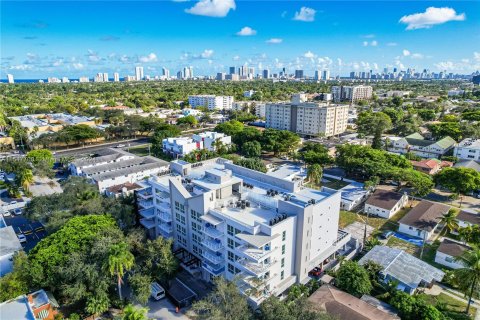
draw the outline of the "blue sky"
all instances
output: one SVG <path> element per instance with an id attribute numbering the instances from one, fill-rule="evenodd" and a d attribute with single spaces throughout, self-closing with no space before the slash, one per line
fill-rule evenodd
<path id="1" fill-rule="evenodd" d="M 311 75 L 315 69 L 329 69 L 334 74 L 347 74 L 351 71 L 382 70 L 387 67 L 445 70 L 449 72 L 469 73 L 480 69 L 480 1 L 295 1 L 200 0 L 196 1 L 45 1 L 1 1 L 1 79 L 11 72 L 17 78 L 35 78 L 53 76 L 92 76 L 98 72 L 119 72 L 121 76 L 134 73 L 135 65 L 144 65 L 145 74 L 156 75 L 166 66 L 173 75 L 183 66 L 193 66 L 197 76 L 227 71 L 228 66 L 250 65 L 258 69 L 269 68 L 273 73 L 285 66 L 290 73 L 299 67 Z"/>

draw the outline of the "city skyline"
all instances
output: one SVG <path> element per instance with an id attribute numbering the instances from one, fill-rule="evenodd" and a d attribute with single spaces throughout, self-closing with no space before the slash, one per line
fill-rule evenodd
<path id="1" fill-rule="evenodd" d="M 313 77 L 314 70 L 330 70 L 332 74 L 346 76 L 352 71 L 372 71 L 381 73 L 385 67 L 403 70 L 410 68 L 468 74 L 480 70 L 480 2 L 396 2 L 392 1 L 374 2 L 300 2 L 279 2 L 269 1 L 257 2 L 226 0 L 202 0 L 181 2 L 116 2 L 113 11 L 110 2 L 69 2 L 60 1 L 38 2 L 3 1 L 1 17 L 2 37 L 1 78 L 5 79 L 7 74 L 13 74 L 16 79 L 59 77 L 79 78 L 103 72 L 111 74 L 118 72 L 121 76 L 134 75 L 135 66 L 144 66 L 144 75 L 162 75 L 162 67 L 169 69 L 171 76 L 183 68 L 193 66 L 196 75 L 214 75 L 218 72 L 228 72 L 229 67 L 248 65 L 260 73 L 262 69 L 269 69 L 273 73 L 285 68 L 291 73 L 300 68 Z"/>

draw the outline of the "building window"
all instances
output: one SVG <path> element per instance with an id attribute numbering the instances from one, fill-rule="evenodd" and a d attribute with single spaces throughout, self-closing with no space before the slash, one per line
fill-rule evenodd
<path id="1" fill-rule="evenodd" d="M 285 249 L 286 247 L 284 243 L 282 246 L 282 254 L 285 254 Z"/>
<path id="2" fill-rule="evenodd" d="M 282 258 L 281 261 L 281 267 L 283 268 L 285 264 L 285 258 Z"/>
<path id="3" fill-rule="evenodd" d="M 228 272 L 232 273 L 233 274 L 235 273 L 235 269 L 233 265 L 229 263 L 228 266 Z"/>
<path id="4" fill-rule="evenodd" d="M 227 231 L 228 235 L 229 235 L 233 236 L 234 234 L 234 227 L 230 225 L 227 225 Z"/>
<path id="5" fill-rule="evenodd" d="M 283 280 L 284 278 L 284 271 L 282 270 L 280 275 L 280 279 Z"/>
<path id="6" fill-rule="evenodd" d="M 230 261 L 234 261 L 234 254 L 230 251 L 228 251 L 228 260 Z"/>
<path id="7" fill-rule="evenodd" d="M 282 241 L 285 241 L 286 239 L 286 231 L 283 231 L 282 234 Z"/>
<path id="8" fill-rule="evenodd" d="M 228 248 L 229 248 L 233 249 L 234 247 L 234 241 L 232 239 L 228 238 L 227 241 Z"/>

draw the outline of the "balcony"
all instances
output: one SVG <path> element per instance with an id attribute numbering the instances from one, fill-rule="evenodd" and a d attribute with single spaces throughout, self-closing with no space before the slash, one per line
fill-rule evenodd
<path id="1" fill-rule="evenodd" d="M 260 249 L 246 245 L 241 246 L 236 249 L 245 257 L 257 262 L 259 262 L 263 260 L 270 255 L 270 254 L 278 249 L 278 247 L 273 247 L 275 248 L 270 249 L 270 246 L 265 246 L 265 249 Z"/>
<path id="2" fill-rule="evenodd" d="M 216 254 L 212 254 L 211 252 L 207 251 L 203 251 L 202 256 L 207 260 L 216 265 L 220 264 L 224 262 L 224 259 L 222 255 L 218 253 Z"/>
<path id="3" fill-rule="evenodd" d="M 215 276 L 217 276 L 224 272 L 225 268 L 225 267 L 221 265 L 217 266 L 213 266 L 205 262 L 203 262 L 202 265 L 203 268 L 210 273 Z"/>
<path id="4" fill-rule="evenodd" d="M 153 219 L 148 219 L 142 218 L 144 219 L 140 219 L 140 224 L 147 229 L 150 229 L 155 227 L 155 223 Z"/>
<path id="5" fill-rule="evenodd" d="M 208 240 L 204 240 L 202 243 L 204 247 L 209 249 L 215 252 L 219 251 L 224 248 L 220 240 L 216 239 L 217 240 L 206 239 Z"/>
<path id="6" fill-rule="evenodd" d="M 153 207 L 153 201 L 151 200 L 142 200 L 138 202 L 139 207 L 142 209 L 148 209 Z"/>
<path id="7" fill-rule="evenodd" d="M 171 213 L 167 213 L 163 211 L 157 209 L 157 214 L 160 220 L 161 220 L 168 223 L 168 222 L 172 222 L 172 218 Z"/>
<path id="8" fill-rule="evenodd" d="M 212 238 L 216 239 L 220 239 L 224 234 L 218 230 L 212 227 L 205 227 L 203 231 L 204 234 Z"/>
<path id="9" fill-rule="evenodd" d="M 153 219 L 155 216 L 155 212 L 153 207 L 148 209 L 139 210 L 139 214 L 143 217 L 147 219 Z"/>
<path id="10" fill-rule="evenodd" d="M 137 192 L 137 197 L 138 195 L 139 199 L 147 200 L 152 199 L 153 195 L 151 191 L 151 190 L 147 191 L 141 191 Z"/>
<path id="11" fill-rule="evenodd" d="M 159 228 L 160 234 L 163 238 L 171 238 L 173 237 L 173 233 L 172 231 L 168 232 L 163 229 Z"/>
<path id="12" fill-rule="evenodd" d="M 264 263 L 253 263 L 245 259 L 242 259 L 238 261 L 237 262 L 242 269 L 255 275 L 259 275 L 269 270 L 273 265 L 277 263 L 277 261 L 275 261 L 268 263 L 262 264 Z"/>
<path id="13" fill-rule="evenodd" d="M 171 234 L 173 232 L 173 228 L 172 228 L 171 224 L 165 224 L 163 223 L 158 225 L 159 229 L 166 233 Z"/>

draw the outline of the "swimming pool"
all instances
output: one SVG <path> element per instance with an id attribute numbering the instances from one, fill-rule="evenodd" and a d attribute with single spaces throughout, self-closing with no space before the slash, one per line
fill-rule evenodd
<path id="1" fill-rule="evenodd" d="M 423 242 L 423 240 L 418 238 L 411 237 L 407 235 L 396 232 L 395 231 L 394 237 L 395 237 L 402 240 L 406 241 L 413 244 L 417 246 L 422 246 Z"/>

